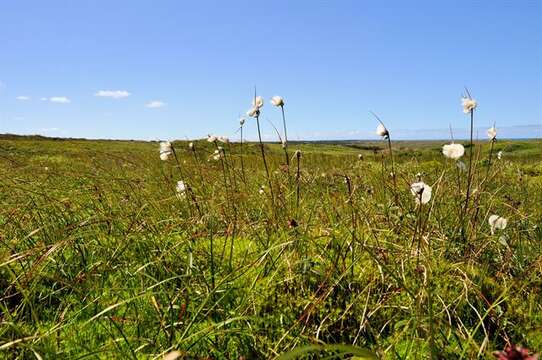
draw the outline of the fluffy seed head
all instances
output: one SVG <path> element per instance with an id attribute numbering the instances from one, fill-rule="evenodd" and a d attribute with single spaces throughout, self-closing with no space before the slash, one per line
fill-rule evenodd
<path id="1" fill-rule="evenodd" d="M 179 197 L 180 198 L 185 196 L 186 194 L 187 186 L 184 181 L 180 180 L 181 181 L 178 181 L 176 185 L 177 197 Z"/>
<path id="2" fill-rule="evenodd" d="M 256 96 L 252 101 L 252 106 L 258 109 L 260 109 L 264 104 L 264 100 L 262 96 Z"/>
<path id="3" fill-rule="evenodd" d="M 499 151 L 497 154 L 497 157 L 500 161 L 502 159 L 503 151 Z"/>
<path id="4" fill-rule="evenodd" d="M 463 97 L 462 100 L 463 112 L 466 114 L 470 113 L 472 111 L 476 108 L 478 104 L 477 104 L 476 100 L 473 99 L 468 97 Z"/>
<path id="5" fill-rule="evenodd" d="M 282 97 L 280 96 L 273 96 L 271 99 L 271 104 L 278 107 L 280 106 L 284 106 L 284 101 Z"/>
<path id="6" fill-rule="evenodd" d="M 385 126 L 381 123 L 379 123 L 376 129 L 376 134 L 379 136 L 384 137 L 388 137 L 389 135 L 389 133 Z"/>
<path id="7" fill-rule="evenodd" d="M 504 218 L 497 215 L 491 215 L 488 220 L 491 229 L 491 233 L 494 234 L 495 230 L 498 229 L 502 230 L 506 228 L 507 224 L 507 219 Z"/>
<path id="8" fill-rule="evenodd" d="M 450 158 L 456 160 L 460 158 L 464 155 L 465 150 L 463 146 L 464 145 L 452 143 L 443 146 L 442 153 L 448 158 Z"/>
<path id="9" fill-rule="evenodd" d="M 429 202 L 431 198 L 432 190 L 432 188 L 428 185 L 423 182 L 424 181 L 421 181 L 411 184 L 411 192 L 415 198 L 415 200 L 417 204 L 425 204 Z"/>
<path id="10" fill-rule="evenodd" d="M 258 107 L 253 106 L 250 110 L 247 111 L 247 116 L 254 118 L 258 117 L 260 112 Z"/>
<path id="11" fill-rule="evenodd" d="M 171 143 L 168 141 L 162 141 L 164 142 L 160 142 L 160 159 L 164 161 L 168 160 L 170 156 L 171 156 L 173 152 Z"/>
<path id="12" fill-rule="evenodd" d="M 495 127 L 493 126 L 487 130 L 487 135 L 490 140 L 495 140 L 497 135 L 497 131 Z"/>
<path id="13" fill-rule="evenodd" d="M 213 143 L 217 141 L 218 140 L 217 136 L 213 135 L 208 135 L 207 141 Z"/>

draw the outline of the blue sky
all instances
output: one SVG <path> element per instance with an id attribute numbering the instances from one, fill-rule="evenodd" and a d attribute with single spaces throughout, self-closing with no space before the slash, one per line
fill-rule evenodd
<path id="1" fill-rule="evenodd" d="M 480 132 L 495 122 L 501 137 L 542 137 L 542 1 L 513 1 L 285 1 L 65 0 L 18 0 L 0 2 L 0 132 L 72 137 L 146 139 L 176 139 L 202 137 L 209 133 L 235 137 L 239 115 L 249 109 L 254 85 L 266 100 L 262 115 L 265 137 L 273 137 L 273 131 L 267 120 L 280 125 L 280 112 L 269 104 L 268 99 L 277 94 L 285 97 L 290 139 L 373 139 L 376 122 L 368 111 L 379 113 L 394 138 L 447 138 L 450 123 L 458 137 L 464 136 L 468 119 L 461 111 L 460 97 L 465 85 L 480 103 L 475 119 Z M 255 123 L 249 120 L 246 127 L 249 137 L 255 137 Z"/>

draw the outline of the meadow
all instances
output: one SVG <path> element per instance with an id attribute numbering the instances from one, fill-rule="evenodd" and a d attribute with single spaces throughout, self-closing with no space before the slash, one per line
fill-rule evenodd
<path id="1" fill-rule="evenodd" d="M 542 350 L 542 140 L 490 140 L 456 141 L 472 152 L 472 172 L 469 183 L 467 153 L 459 161 L 444 156 L 442 146 L 450 141 L 393 142 L 391 155 L 387 140 L 313 143 L 289 142 L 286 155 L 280 143 L 213 141 L 172 141 L 161 161 L 159 142 L 86 140 L 0 136 L 0 359 L 142 359 L 153 358 L 220 359 L 319 358 L 453 359 L 494 358 L 493 352 L 517 345 L 534 352 Z M 421 182 L 429 187 L 419 192 L 414 184 Z"/>

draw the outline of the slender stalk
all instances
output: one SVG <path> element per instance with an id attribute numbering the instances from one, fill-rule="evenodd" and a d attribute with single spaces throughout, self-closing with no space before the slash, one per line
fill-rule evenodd
<path id="1" fill-rule="evenodd" d="M 200 216 L 201 218 L 202 214 L 199 204 L 195 195 L 190 186 L 188 184 L 187 188 L 187 192 L 189 193 L 191 199 L 195 206 L 199 216 Z M 171 148 L 177 165 L 177 166 L 179 173 L 180 176 L 182 180 L 185 180 L 183 174 L 181 166 L 176 152 L 175 149 L 172 144 Z M 191 202 L 187 201 L 189 207 L 190 209 L 190 203 Z"/>
<path id="2" fill-rule="evenodd" d="M 243 180 L 245 183 L 246 185 L 246 177 L 244 165 L 243 150 L 243 125 L 241 125 L 240 130 L 240 159 L 242 172 Z"/>
<path id="3" fill-rule="evenodd" d="M 488 160 L 488 173 L 489 171 L 490 166 L 491 168 L 492 156 L 494 147 L 495 139 L 492 139 L 491 142 L 489 155 Z"/>
<path id="4" fill-rule="evenodd" d="M 299 212 L 300 192 L 300 162 L 301 154 L 298 150 L 296 153 L 297 155 L 296 157 L 297 161 L 296 180 L 296 217 L 299 217 Z"/>
<path id="5" fill-rule="evenodd" d="M 345 175 L 346 184 L 347 184 L 348 197 L 349 197 L 348 201 L 350 205 L 351 211 L 351 242 L 350 246 L 351 254 L 351 259 L 352 263 L 351 268 L 351 275 L 353 280 L 355 274 L 354 270 L 355 260 L 355 255 L 356 233 L 356 222 L 355 209 L 353 201 L 353 195 L 351 182 L 349 177 Z"/>
<path id="6" fill-rule="evenodd" d="M 281 110 L 283 122 L 284 140 L 283 146 L 285 154 L 285 157 L 286 163 L 288 167 L 288 173 L 289 175 L 289 170 L 290 160 L 288 154 L 288 142 L 287 133 L 286 122 L 285 118 L 284 105 L 281 105 Z"/>
<path id="7" fill-rule="evenodd" d="M 264 145 L 262 141 L 260 125 L 259 120 L 259 113 L 256 117 L 259 141 L 261 152 L 263 162 L 266 173 L 267 178 L 270 191 L 271 198 L 273 207 L 273 211 L 275 211 L 274 206 L 274 196 L 272 184 L 268 167 L 265 155 Z"/>
<path id="8" fill-rule="evenodd" d="M 191 149 L 193 154 L 194 160 L 195 161 L 198 172 L 200 179 L 201 184 L 204 184 L 204 178 L 203 176 L 201 163 L 199 158 L 197 154 L 196 147 L 194 144 Z"/>
<path id="9" fill-rule="evenodd" d="M 474 109 L 470 109 L 470 130 L 469 163 L 467 180 L 466 197 L 461 221 L 462 223 L 463 240 L 466 240 L 466 234 L 465 221 L 466 215 L 468 208 L 470 196 L 470 191 L 472 179 L 472 173 L 473 141 L 473 119 Z"/>
<path id="10" fill-rule="evenodd" d="M 391 142 L 391 137 L 390 139 L 389 133 L 387 137 L 388 142 L 388 146 L 389 150 L 391 163 L 392 173 L 392 177 L 394 185 L 394 191 L 396 198 L 397 196 L 397 186 L 395 170 L 394 165 L 394 160 Z"/>

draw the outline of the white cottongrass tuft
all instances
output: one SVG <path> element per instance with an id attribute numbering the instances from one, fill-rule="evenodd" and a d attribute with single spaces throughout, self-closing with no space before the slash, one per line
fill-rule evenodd
<path id="1" fill-rule="evenodd" d="M 220 146 L 219 149 L 215 150 L 212 156 L 213 160 L 217 161 L 221 159 L 222 155 L 222 149 Z"/>
<path id="2" fill-rule="evenodd" d="M 488 222 L 491 228 L 491 231 L 492 235 L 494 234 L 496 229 L 498 229 L 502 230 L 506 228 L 507 224 L 507 219 L 504 218 L 497 215 L 491 215 L 489 218 Z"/>
<path id="3" fill-rule="evenodd" d="M 463 97 L 462 100 L 463 112 L 466 114 L 470 113 L 472 110 L 476 109 L 477 105 L 477 101 L 469 97 Z"/>
<path id="4" fill-rule="evenodd" d="M 168 141 L 164 141 L 160 142 L 160 159 L 164 161 L 168 160 L 169 158 L 173 153 L 173 151 L 171 143 Z"/>
<path id="5" fill-rule="evenodd" d="M 194 149 L 194 145 L 193 142 L 190 142 L 188 145 L 189 149 L 192 150 Z"/>
<path id="6" fill-rule="evenodd" d="M 262 96 L 256 96 L 252 101 L 252 106 L 255 108 L 260 109 L 264 104 L 264 100 Z"/>
<path id="7" fill-rule="evenodd" d="M 487 135 L 490 140 L 495 140 L 497 135 L 497 131 L 495 127 L 493 126 L 487 130 Z"/>
<path id="8" fill-rule="evenodd" d="M 247 116 L 254 118 L 258 117 L 260 112 L 258 107 L 252 107 L 251 109 L 246 112 Z"/>
<path id="9" fill-rule="evenodd" d="M 380 122 L 376 129 L 376 134 L 382 137 L 388 137 L 389 135 L 389 133 L 385 126 L 381 123 Z"/>
<path id="10" fill-rule="evenodd" d="M 503 151 L 499 151 L 497 154 L 497 157 L 500 161 L 502 159 Z"/>
<path id="11" fill-rule="evenodd" d="M 176 189 L 177 193 L 177 197 L 182 198 L 184 198 L 186 194 L 187 188 L 187 186 L 184 181 L 181 180 L 177 182 Z"/>
<path id="12" fill-rule="evenodd" d="M 425 204 L 429 202 L 431 198 L 432 190 L 432 188 L 428 185 L 421 181 L 411 184 L 411 192 L 415 198 L 416 203 L 419 204 Z"/>
<path id="13" fill-rule="evenodd" d="M 456 160 L 460 158 L 464 155 L 465 150 L 463 145 L 459 144 L 452 143 L 443 146 L 442 153 L 443 153 L 445 157 Z"/>
<path id="14" fill-rule="evenodd" d="M 208 135 L 207 141 L 213 143 L 217 141 L 218 139 L 218 137 L 214 135 Z"/>
<path id="15" fill-rule="evenodd" d="M 278 106 L 276 107 L 284 106 L 284 99 L 280 96 L 276 95 L 278 96 L 273 96 L 270 101 L 273 106 Z"/>

